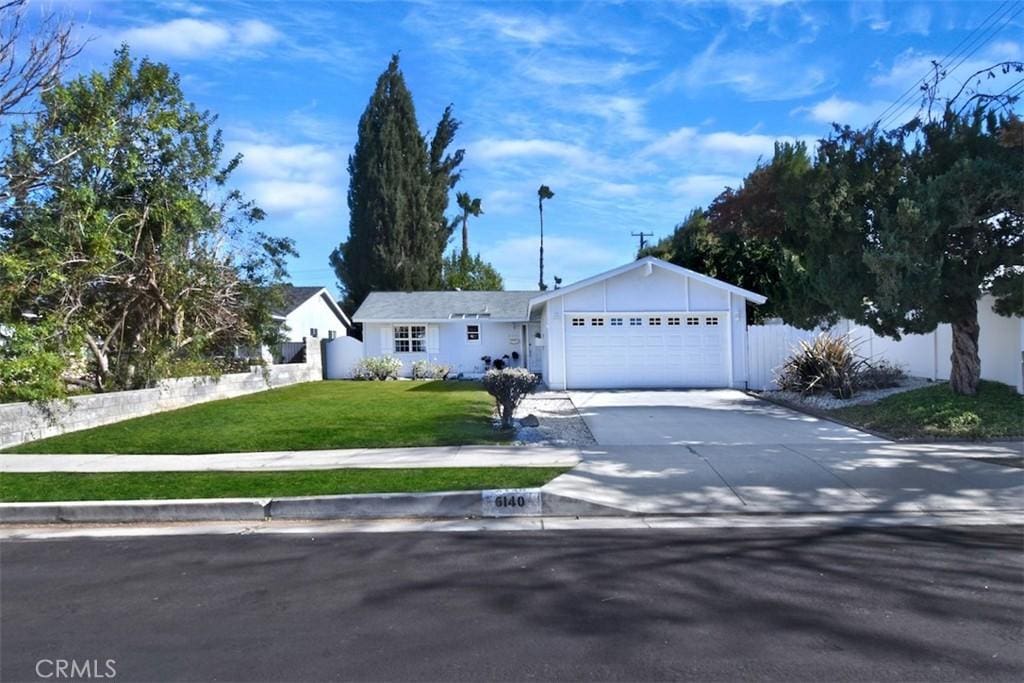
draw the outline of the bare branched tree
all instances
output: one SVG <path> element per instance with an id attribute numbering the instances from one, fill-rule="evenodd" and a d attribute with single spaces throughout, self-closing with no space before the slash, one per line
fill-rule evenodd
<path id="1" fill-rule="evenodd" d="M 0 117 L 15 114 L 31 113 L 32 107 L 23 108 L 41 93 L 50 89 L 60 81 L 61 75 L 67 64 L 81 52 L 83 46 L 74 40 L 72 33 L 72 24 L 65 16 L 55 11 L 46 11 L 41 17 L 32 35 L 25 35 L 28 0 L 0 0 Z"/>

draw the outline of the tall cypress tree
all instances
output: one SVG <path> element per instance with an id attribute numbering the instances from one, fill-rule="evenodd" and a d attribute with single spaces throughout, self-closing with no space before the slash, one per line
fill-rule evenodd
<path id="1" fill-rule="evenodd" d="M 411 94 L 400 71 L 398 55 L 394 55 L 388 67 L 379 77 L 373 94 L 359 122 L 357 142 L 348 162 L 350 181 L 348 200 L 350 212 L 349 238 L 330 254 L 330 261 L 346 294 L 345 307 L 352 311 L 374 290 L 395 290 L 408 291 L 440 288 L 443 251 L 451 234 L 451 227 L 444 215 L 448 201 L 448 191 L 459 179 L 458 168 L 464 152 L 446 153 L 459 125 L 447 107 L 429 145 L 420 131 Z"/>

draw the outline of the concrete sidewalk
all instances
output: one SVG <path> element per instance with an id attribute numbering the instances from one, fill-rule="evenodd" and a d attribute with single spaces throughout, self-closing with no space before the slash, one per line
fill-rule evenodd
<path id="1" fill-rule="evenodd" d="M 607 446 L 584 450 L 584 462 L 543 487 L 543 492 L 636 514 L 655 515 L 757 513 L 919 512 L 981 510 L 1024 510 L 1024 470 L 997 463 L 1021 457 L 1020 444 L 846 444 L 730 446 L 716 445 L 672 446 Z"/>
<path id="2" fill-rule="evenodd" d="M 549 467 L 573 467 L 581 461 L 579 449 L 533 446 L 452 446 L 434 447 L 233 453 L 181 455 L 57 454 L 0 454 L 0 473 L 33 472 L 146 472 L 169 471 L 267 471 L 354 468 Z"/>

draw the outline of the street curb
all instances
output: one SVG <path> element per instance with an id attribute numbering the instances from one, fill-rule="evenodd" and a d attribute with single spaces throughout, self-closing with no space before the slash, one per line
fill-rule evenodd
<path id="1" fill-rule="evenodd" d="M 178 521 L 265 521 L 269 501 L 257 499 L 196 499 L 192 500 L 81 501 L 69 502 L 7 503 L 0 504 L 0 523 L 5 524 L 173 522 Z"/>
<path id="2" fill-rule="evenodd" d="M 0 524 L 123 523 L 223 521 L 243 521 L 420 518 L 445 519 L 559 516 L 629 516 L 631 512 L 545 492 L 541 489 L 508 490 L 536 502 L 530 509 L 514 508 L 491 510 L 484 501 L 493 491 L 463 491 L 428 493 L 361 494 L 329 496 L 292 497 L 266 499 L 216 499 L 0 503 Z"/>

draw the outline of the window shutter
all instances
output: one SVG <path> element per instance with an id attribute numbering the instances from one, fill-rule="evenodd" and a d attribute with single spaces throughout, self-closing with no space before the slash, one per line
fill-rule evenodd
<path id="1" fill-rule="evenodd" d="M 439 353 L 439 327 L 435 324 L 427 325 L 427 352 L 431 354 L 435 354 Z"/>
<path id="2" fill-rule="evenodd" d="M 383 355 L 389 355 L 394 353 L 394 348 L 392 335 L 393 335 L 392 327 L 388 325 L 383 325 L 380 330 L 381 338 L 381 346 L 380 353 Z"/>

